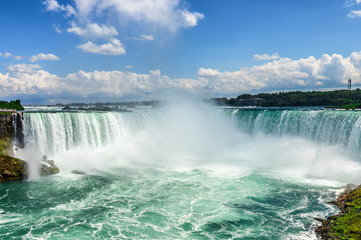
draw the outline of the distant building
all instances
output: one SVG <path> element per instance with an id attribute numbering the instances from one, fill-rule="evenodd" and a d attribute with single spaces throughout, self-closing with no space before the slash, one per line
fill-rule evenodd
<path id="1" fill-rule="evenodd" d="M 348 83 L 348 90 L 351 90 L 351 86 L 352 82 L 351 83 L 351 78 L 349 78 Z"/>

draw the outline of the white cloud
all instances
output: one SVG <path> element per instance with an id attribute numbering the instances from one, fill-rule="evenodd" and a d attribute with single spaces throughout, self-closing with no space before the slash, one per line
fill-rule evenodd
<path id="1" fill-rule="evenodd" d="M 354 85 L 361 84 L 361 52 L 353 52 L 350 56 L 344 57 L 338 54 L 324 54 L 319 59 L 312 56 L 295 60 L 284 58 L 252 67 L 243 68 L 237 71 L 220 71 L 219 69 L 203 68 L 198 69 L 198 79 L 178 78 L 174 79 L 162 74 L 160 70 L 153 70 L 146 74 L 133 73 L 126 71 L 100 71 L 88 72 L 80 71 L 68 74 L 64 77 L 60 77 L 43 70 L 36 64 L 22 64 L 10 65 L 6 70 L 5 74 L 0 73 L 0 96 L 10 95 L 38 96 L 38 94 L 51 94 L 51 98 L 91 99 L 95 98 L 100 99 L 113 99 L 129 97 L 138 98 L 153 96 L 155 99 L 159 93 L 166 91 L 180 91 L 193 94 L 197 96 L 236 96 L 241 93 L 256 91 L 293 90 L 329 88 L 345 88 L 350 77 Z"/>
<path id="2" fill-rule="evenodd" d="M 16 64 L 12 65 L 9 65 L 6 70 L 7 72 L 18 73 L 32 73 L 36 72 L 36 69 L 40 69 L 41 67 L 40 65 L 36 64 Z"/>
<path id="3" fill-rule="evenodd" d="M 15 59 L 19 61 L 25 59 L 25 57 L 21 56 L 14 56 L 14 60 Z"/>
<path id="4" fill-rule="evenodd" d="M 69 4 L 65 5 L 61 5 L 56 1 L 58 0 L 45 0 L 43 3 L 44 6 L 45 4 L 47 12 L 48 11 L 63 12 L 65 12 L 66 17 L 69 17 L 76 14 L 76 12 L 74 8 L 70 5 Z"/>
<path id="5" fill-rule="evenodd" d="M 347 16 L 347 17 L 352 18 L 356 18 L 361 17 L 361 10 L 351 10 L 351 11 Z"/>
<path id="6" fill-rule="evenodd" d="M 168 29 L 172 31 L 176 31 L 183 27 L 193 27 L 197 25 L 199 20 L 204 18 L 203 13 L 191 12 L 186 9 L 181 9 L 181 0 L 139 0 L 135 1 L 123 0 L 75 0 L 75 7 L 78 13 L 78 17 L 84 21 L 88 21 L 98 15 L 102 15 L 106 12 L 111 12 L 115 14 L 122 23 L 128 21 L 148 25 L 153 25 L 162 28 Z"/>
<path id="7" fill-rule="evenodd" d="M 127 65 L 123 68 L 128 69 L 130 69 L 135 68 L 131 65 Z"/>
<path id="8" fill-rule="evenodd" d="M 3 52 L 5 53 L 0 53 L 0 57 L 4 57 L 7 58 L 12 56 L 14 55 L 8 52 Z"/>
<path id="9" fill-rule="evenodd" d="M 95 23 L 88 23 L 85 28 L 82 28 L 78 26 L 73 22 L 71 28 L 67 28 L 67 32 L 75 34 L 82 37 L 89 38 L 107 38 L 115 36 L 119 35 L 117 31 L 113 26 L 99 25 Z"/>
<path id="10" fill-rule="evenodd" d="M 124 50 L 123 46 L 119 40 L 113 38 L 109 40 L 109 42 L 104 44 L 98 45 L 90 41 L 87 42 L 87 43 L 80 45 L 77 46 L 78 48 L 83 50 L 85 52 L 93 53 L 97 54 L 108 55 L 121 55 L 126 53 L 125 48 Z"/>
<path id="11" fill-rule="evenodd" d="M 183 18 L 183 26 L 186 27 L 193 27 L 197 25 L 198 21 L 204 18 L 204 15 L 200 13 L 196 12 L 189 12 L 188 10 L 184 10 L 180 12 Z"/>
<path id="12" fill-rule="evenodd" d="M 264 61 L 275 60 L 280 58 L 277 52 L 272 55 L 264 54 L 261 55 L 257 54 L 254 55 L 254 59 L 258 61 Z"/>
<path id="13" fill-rule="evenodd" d="M 346 7 L 350 7 L 361 3 L 361 0 L 345 0 L 345 5 Z"/>
<path id="14" fill-rule="evenodd" d="M 59 25 L 53 24 L 54 29 L 57 33 L 62 34 L 62 30 L 61 30 Z"/>
<path id="15" fill-rule="evenodd" d="M 6 69 L 7 73 L 5 74 L 0 73 L 0 97 L 20 95 L 31 96 L 42 94 L 53 94 L 57 93 L 61 91 L 61 85 L 59 81 L 60 78 L 43 70 L 41 70 L 39 65 L 35 64 L 18 64 L 14 65 L 11 65 Z"/>
<path id="16" fill-rule="evenodd" d="M 17 56 L 12 54 L 13 53 L 5 52 L 4 53 L 0 53 L 0 57 L 10 58 L 10 57 L 14 58 L 14 59 L 19 61 L 24 59 L 26 57 L 21 56 Z"/>
<path id="17" fill-rule="evenodd" d="M 230 72 L 222 72 L 216 69 L 206 69 L 202 68 L 198 71 L 199 79 L 205 81 L 207 86 L 216 93 L 233 94 L 246 91 L 263 90 L 301 89 L 306 88 L 312 89 L 320 86 L 337 87 L 343 86 L 346 82 L 348 78 L 352 78 L 354 84 L 361 84 L 361 52 L 355 52 L 345 59 L 343 56 L 336 54 L 331 55 L 325 54 L 318 59 L 312 56 L 305 59 L 294 60 L 286 58 L 282 58 L 265 64 L 248 68 L 244 68 L 238 71 Z"/>
<path id="18" fill-rule="evenodd" d="M 153 41 L 155 39 L 153 35 L 140 35 L 138 39 L 141 40 Z"/>
<path id="19" fill-rule="evenodd" d="M 56 55 L 52 54 L 47 54 L 39 53 L 39 54 L 31 56 L 30 59 L 31 62 L 42 61 L 40 60 L 52 61 L 56 61 L 60 60 Z"/>

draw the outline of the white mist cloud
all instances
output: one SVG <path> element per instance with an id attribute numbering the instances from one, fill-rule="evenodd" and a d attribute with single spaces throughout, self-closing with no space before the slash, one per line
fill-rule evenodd
<path id="1" fill-rule="evenodd" d="M 38 94 L 50 94 L 53 99 L 90 99 L 94 97 L 102 99 L 140 98 L 149 97 L 156 98 L 161 93 L 172 92 L 192 94 L 199 97 L 228 96 L 236 96 L 241 93 L 256 91 L 286 90 L 290 89 L 294 90 L 328 88 L 343 88 L 347 85 L 347 81 L 350 77 L 354 84 L 361 84 L 361 52 L 353 52 L 350 56 L 344 57 L 338 54 L 324 54 L 319 59 L 312 56 L 295 60 L 283 58 L 251 67 L 243 68 L 237 71 L 222 71 L 218 69 L 204 68 L 199 68 L 197 79 L 179 78 L 174 79 L 162 74 L 160 70 L 153 70 L 146 74 L 134 73 L 126 71 L 100 71 L 88 72 L 80 71 L 68 74 L 64 77 L 60 77 L 41 69 L 39 64 L 17 64 L 8 66 L 5 74 L 0 74 L 0 96 L 9 95 L 17 96 L 21 95 L 28 96 L 38 96 Z M 102 51 L 100 46 L 96 45 L 99 49 L 95 51 Z M 105 50 L 106 53 L 111 53 L 111 50 Z"/>
<path id="2" fill-rule="evenodd" d="M 127 69 L 131 69 L 135 67 L 131 65 L 127 65 L 123 68 Z"/>
<path id="3" fill-rule="evenodd" d="M 262 61 L 275 60 L 280 58 L 278 54 L 279 53 L 275 53 L 271 55 L 266 54 L 258 55 L 260 54 L 255 54 L 254 57 L 255 60 Z"/>
<path id="4" fill-rule="evenodd" d="M 99 25 L 95 23 L 89 23 L 83 28 L 82 28 L 78 26 L 73 22 L 71 28 L 67 28 L 67 32 L 72 33 L 79 36 L 87 38 L 95 38 L 93 39 L 100 38 L 108 38 L 113 37 L 118 35 L 117 31 L 113 26 Z"/>
<path id="5" fill-rule="evenodd" d="M 31 56 L 30 59 L 31 62 L 42 61 L 58 61 L 60 60 L 56 55 L 52 54 L 47 54 L 39 53 L 39 54 Z"/>
<path id="6" fill-rule="evenodd" d="M 104 44 L 98 45 L 90 41 L 84 44 L 76 46 L 78 47 L 78 48 L 83 50 L 85 52 L 98 54 L 107 55 L 112 55 L 112 56 L 125 54 L 126 52 L 123 46 L 119 40 L 113 38 L 109 40 L 109 42 Z"/>

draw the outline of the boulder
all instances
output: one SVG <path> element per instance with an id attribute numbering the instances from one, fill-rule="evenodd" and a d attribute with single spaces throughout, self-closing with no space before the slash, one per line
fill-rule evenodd
<path id="1" fill-rule="evenodd" d="M 0 155 L 0 182 L 3 182 L 15 180 L 20 180 L 24 179 L 27 175 L 27 163 L 24 161 L 10 156 L 4 155 Z"/>
<path id="2" fill-rule="evenodd" d="M 40 174 L 41 176 L 45 176 L 53 174 L 57 174 L 61 171 L 59 169 L 55 164 L 54 160 L 49 160 L 47 156 L 45 154 L 42 158 L 41 165 Z"/>

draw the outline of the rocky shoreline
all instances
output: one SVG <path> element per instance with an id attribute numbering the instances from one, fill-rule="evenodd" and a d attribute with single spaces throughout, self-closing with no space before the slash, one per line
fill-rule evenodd
<path id="1" fill-rule="evenodd" d="M 338 197 L 336 201 L 329 202 L 329 204 L 332 204 L 338 207 L 340 211 L 337 215 L 333 215 L 326 219 L 315 218 L 315 220 L 320 221 L 323 225 L 315 227 L 315 231 L 319 238 L 323 240 L 350 239 L 361 239 L 361 185 L 357 187 L 350 184 L 346 186 L 346 190 Z"/>

